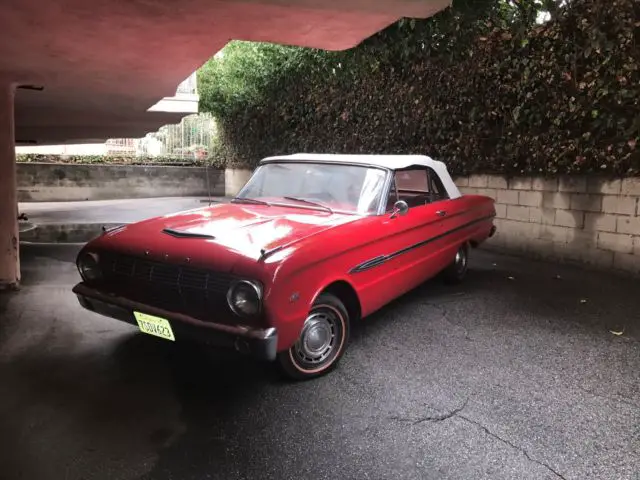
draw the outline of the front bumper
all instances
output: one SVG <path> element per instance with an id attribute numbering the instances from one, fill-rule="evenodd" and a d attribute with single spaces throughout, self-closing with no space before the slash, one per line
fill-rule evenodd
<path id="1" fill-rule="evenodd" d="M 182 314 L 165 310 L 130 300 L 126 298 L 94 289 L 82 282 L 73 288 L 81 306 L 90 311 L 131 324 L 138 325 L 132 312 L 136 311 L 160 317 L 169 321 L 177 341 L 183 338 L 218 347 L 227 348 L 265 360 L 275 360 L 277 351 L 277 332 L 275 328 L 262 329 L 241 325 L 229 325 L 217 323 L 207 322 Z"/>

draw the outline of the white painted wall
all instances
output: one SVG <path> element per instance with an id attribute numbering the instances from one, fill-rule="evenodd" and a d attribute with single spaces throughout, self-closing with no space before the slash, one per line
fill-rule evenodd
<path id="1" fill-rule="evenodd" d="M 16 154 L 36 154 L 71 155 L 105 155 L 107 150 L 105 143 L 93 143 L 95 144 L 57 145 L 33 146 L 18 146 L 15 148 Z"/>

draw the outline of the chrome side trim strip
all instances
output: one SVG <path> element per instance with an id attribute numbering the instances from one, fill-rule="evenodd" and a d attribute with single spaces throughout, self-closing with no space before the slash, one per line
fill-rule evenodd
<path id="1" fill-rule="evenodd" d="M 351 274 L 363 272 L 381 265 L 394 258 L 418 248 L 425 246 L 433 242 L 452 234 L 474 225 L 494 218 L 496 215 L 491 215 L 480 218 L 457 227 L 446 232 L 396 251 L 389 254 L 378 256 L 367 260 L 353 267 L 349 272 Z"/>

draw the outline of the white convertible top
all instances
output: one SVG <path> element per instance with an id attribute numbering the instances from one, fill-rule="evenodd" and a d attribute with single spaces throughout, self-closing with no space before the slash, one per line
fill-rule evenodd
<path id="1" fill-rule="evenodd" d="M 325 162 L 358 164 L 374 166 L 392 170 L 402 169 L 413 166 L 422 166 L 432 168 L 439 176 L 448 194 L 449 198 L 453 199 L 461 197 L 461 193 L 453 181 L 444 163 L 433 159 L 424 155 L 403 155 L 329 154 L 298 153 L 284 156 L 276 156 L 264 158 L 260 163 L 266 163 L 281 160 L 289 161 L 312 162 Z"/>

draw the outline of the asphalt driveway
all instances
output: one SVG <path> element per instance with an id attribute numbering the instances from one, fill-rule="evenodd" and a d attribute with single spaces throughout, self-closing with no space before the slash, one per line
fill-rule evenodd
<path id="1" fill-rule="evenodd" d="M 74 479 L 225 479 L 640 479 L 640 281 L 475 251 L 468 282 L 452 288 L 433 280 L 355 327 L 350 347 L 338 369 L 329 376 L 303 384 L 282 381 L 269 365 L 143 336 L 133 327 L 81 310 L 69 289 L 78 280 L 73 261 L 77 246 L 24 246 L 23 251 L 24 287 L 20 293 L 0 296 L 0 477 L 7 480 Z"/>

